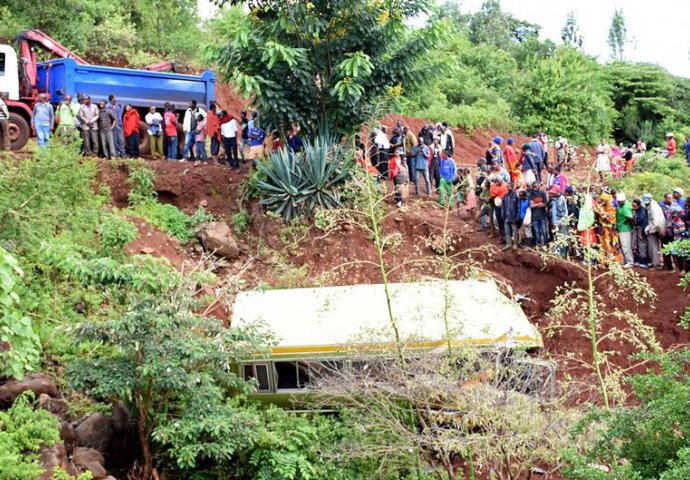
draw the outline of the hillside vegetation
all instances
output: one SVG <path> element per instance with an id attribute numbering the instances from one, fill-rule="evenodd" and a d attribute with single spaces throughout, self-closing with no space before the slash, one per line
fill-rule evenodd
<path id="1" fill-rule="evenodd" d="M 5 0 L 0 7 L 0 36 L 11 37 L 26 28 L 39 28 L 92 60 L 137 66 L 168 57 L 213 68 L 257 106 L 263 127 L 284 131 L 296 121 L 310 140 L 299 156 L 284 149 L 235 171 L 221 166 L 137 159 L 103 160 L 82 157 L 78 144 L 53 144 L 30 152 L 0 154 L 0 480 L 162 480 L 445 480 L 466 479 L 677 480 L 690 478 L 690 398 L 686 287 L 690 276 L 679 276 L 592 266 L 588 244 L 579 260 L 558 258 L 547 250 L 500 251 L 462 211 L 422 198 L 397 211 L 390 186 L 361 167 L 349 140 L 393 111 L 468 129 L 498 129 L 529 134 L 542 130 L 587 144 L 605 137 L 658 144 L 666 131 L 682 132 L 690 122 L 690 80 L 672 76 L 658 66 L 624 62 L 624 17 L 618 12 L 612 27 L 615 61 L 603 64 L 582 52 L 575 18 L 566 19 L 562 45 L 538 40 L 539 27 L 502 12 L 498 1 L 487 0 L 478 14 L 464 14 L 454 2 L 438 6 L 430 0 L 221 1 L 217 17 L 200 22 L 194 0 L 58 0 L 27 5 L 25 0 Z M 360 357 L 314 364 L 295 359 L 295 377 L 314 374 L 309 397 L 295 411 L 260 402 L 260 379 L 246 377 L 241 361 L 266 355 L 280 340 L 262 322 L 231 326 L 231 303 L 242 290 L 348 285 L 382 283 L 387 313 L 378 326 L 393 339 L 384 355 L 352 351 Z M 495 282 L 508 304 L 521 309 L 543 336 L 544 349 L 510 348 L 513 332 L 506 332 L 494 352 L 456 345 L 449 319 L 448 282 L 463 279 Z M 429 355 L 409 348 L 420 336 L 402 337 L 389 284 L 433 279 L 444 291 L 440 316 L 422 320 L 442 325 L 442 345 Z M 652 152 L 638 162 L 635 173 L 611 184 L 629 192 L 661 194 L 690 180 L 690 169 L 681 158 L 663 159 Z M 209 242 L 213 227 L 225 232 L 220 251 Z"/>

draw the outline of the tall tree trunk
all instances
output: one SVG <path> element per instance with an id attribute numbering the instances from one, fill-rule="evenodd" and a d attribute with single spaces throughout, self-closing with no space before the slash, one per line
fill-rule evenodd
<path id="1" fill-rule="evenodd" d="M 143 467 L 142 480 L 150 480 L 153 468 L 153 458 L 150 445 L 150 441 L 145 426 L 145 412 L 143 415 L 140 410 L 139 417 L 138 428 L 139 438 L 143 455 Z"/>
<path id="2" fill-rule="evenodd" d="M 142 480 L 150 480 L 152 475 L 153 467 L 153 457 L 150 442 L 150 431 L 146 425 L 147 410 L 144 404 L 145 400 L 144 400 L 142 392 L 139 390 L 135 392 L 135 396 L 138 413 L 137 429 L 143 456 L 142 475 Z"/>

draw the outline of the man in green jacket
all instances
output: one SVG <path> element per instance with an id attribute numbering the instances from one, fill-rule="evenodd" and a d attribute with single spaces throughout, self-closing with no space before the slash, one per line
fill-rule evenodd
<path id="1" fill-rule="evenodd" d="M 633 214 L 632 209 L 630 204 L 626 202 L 626 197 L 624 193 L 619 193 L 615 196 L 618 203 L 618 208 L 616 214 L 617 229 L 624 258 L 624 268 L 632 268 L 634 265 L 634 259 L 632 245 L 632 233 L 633 229 L 632 224 Z"/>
<path id="2" fill-rule="evenodd" d="M 79 112 L 79 104 L 73 104 L 71 95 L 67 94 L 63 99 L 63 100 L 57 108 L 56 115 L 58 126 L 58 136 L 63 144 L 67 145 L 75 139 L 76 125 L 77 119 Z"/>

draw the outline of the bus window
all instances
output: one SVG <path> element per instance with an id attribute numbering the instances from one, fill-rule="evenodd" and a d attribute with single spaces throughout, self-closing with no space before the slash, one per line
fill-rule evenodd
<path id="1" fill-rule="evenodd" d="M 258 382 L 258 391 L 262 392 L 263 391 L 270 391 L 270 385 L 268 369 L 268 365 L 264 364 L 259 364 L 255 366 L 256 372 L 256 378 Z"/>
<path id="2" fill-rule="evenodd" d="M 5 74 L 6 54 L 4 53 L 0 53 L 0 76 L 4 76 Z"/>
<path id="3" fill-rule="evenodd" d="M 302 362 L 297 362 L 298 372 L 298 388 L 306 388 L 310 383 L 310 364 Z"/>
<path id="4" fill-rule="evenodd" d="M 277 374 L 277 389 L 295 389 L 299 388 L 298 383 L 298 374 L 296 362 L 274 362 L 275 369 Z"/>
<path id="5" fill-rule="evenodd" d="M 247 364 L 243 365 L 243 379 L 248 380 L 254 379 L 258 382 L 257 392 L 267 392 L 271 390 L 269 372 L 267 364 L 261 363 L 263 364 Z"/>
<path id="6" fill-rule="evenodd" d="M 302 389 L 308 387 L 311 382 L 312 372 L 312 366 L 319 365 L 319 362 L 304 362 L 286 361 L 278 362 L 274 362 L 277 379 L 277 388 L 286 390 L 293 389 Z"/>

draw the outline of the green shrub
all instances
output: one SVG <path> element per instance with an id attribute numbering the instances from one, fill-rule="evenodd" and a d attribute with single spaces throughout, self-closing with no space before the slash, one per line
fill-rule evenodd
<path id="1" fill-rule="evenodd" d="M 20 299 L 16 291 L 18 278 L 23 276 L 23 272 L 19 267 L 15 258 L 0 246 L 0 341 L 5 344 L 0 353 L 0 375 L 21 378 L 28 371 L 34 370 L 38 366 L 40 347 L 39 338 L 34 331 L 31 319 L 26 315 L 26 311 L 20 303 Z"/>
<path id="2" fill-rule="evenodd" d="M 690 169 L 684 159 L 676 157 L 672 158 L 664 158 L 653 153 L 649 153 L 641 158 L 635 165 L 635 171 L 634 175 L 610 181 L 611 185 L 629 195 L 638 197 L 645 193 L 650 193 L 659 201 L 665 194 L 670 192 L 674 187 L 690 185 Z"/>
<path id="3" fill-rule="evenodd" d="M 128 198 L 130 205 L 135 205 L 152 201 L 156 199 L 156 193 L 154 189 L 155 175 L 155 171 L 140 163 L 135 163 L 133 167 L 131 168 L 127 182 L 131 185 L 131 189 Z"/>
<path id="4" fill-rule="evenodd" d="M 131 210 L 133 214 L 141 217 L 149 223 L 175 238 L 182 243 L 188 243 L 194 236 L 194 232 L 192 226 L 192 221 L 190 217 L 173 205 L 148 202 L 137 205 Z"/>
<path id="5" fill-rule="evenodd" d="M 232 217 L 232 221 L 234 230 L 237 234 L 241 234 L 245 232 L 249 227 L 252 220 L 251 215 L 248 210 L 243 208 L 237 213 Z"/>
<path id="6" fill-rule="evenodd" d="M 99 232 L 102 248 L 108 251 L 120 251 L 128 243 L 136 239 L 138 235 L 137 228 L 126 219 L 114 214 L 107 214 L 102 217 L 99 227 Z"/>
<path id="7" fill-rule="evenodd" d="M 690 169 L 687 164 L 686 160 L 677 156 L 669 158 L 663 157 L 654 153 L 647 153 L 636 162 L 634 169 L 637 172 L 653 172 L 662 174 L 686 181 L 690 180 Z"/>
<path id="8" fill-rule="evenodd" d="M 59 441 L 58 420 L 46 410 L 32 408 L 33 393 L 27 392 L 18 397 L 10 409 L 5 412 L 0 412 L 0 480 L 35 480 L 42 474 L 43 470 L 39 462 L 39 451 L 42 446 L 51 447 Z"/>
<path id="9" fill-rule="evenodd" d="M 341 205 L 341 188 L 350 175 L 353 165 L 352 152 L 345 152 L 341 149 L 334 148 L 335 142 L 319 136 L 313 144 L 306 142 L 304 156 L 297 156 L 288 152 L 285 148 L 271 154 L 268 162 L 259 164 L 259 168 L 267 178 L 256 181 L 262 196 L 261 204 L 283 217 L 286 222 L 300 215 L 310 215 L 316 208 L 331 209 Z"/>
<path id="10" fill-rule="evenodd" d="M 0 240 L 11 241 L 24 251 L 36 248 L 41 242 L 58 234 L 77 238 L 81 244 L 95 244 L 95 235 L 100 215 L 99 208 L 105 203 L 106 199 L 95 193 L 93 188 L 96 177 L 96 162 L 89 159 L 82 159 L 77 146 L 52 145 L 48 148 L 37 151 L 29 161 L 0 161 Z"/>
<path id="11" fill-rule="evenodd" d="M 665 194 L 670 192 L 678 184 L 672 178 L 662 174 L 653 172 L 641 172 L 629 177 L 611 180 L 609 184 L 618 191 L 625 192 L 628 197 L 633 198 L 638 198 L 645 193 L 651 193 L 656 200 L 661 200 Z"/>
<path id="12" fill-rule="evenodd" d="M 690 411 L 687 407 L 690 402 L 690 383 L 686 372 L 690 364 L 690 350 L 664 354 L 650 355 L 648 359 L 656 365 L 642 374 L 634 375 L 629 381 L 635 396 L 636 406 L 617 409 L 608 414 L 595 416 L 587 428 L 593 430 L 597 439 L 585 452 L 571 452 L 565 473 L 570 478 L 577 480 L 604 479 L 608 480 L 667 479 L 689 478 L 685 476 L 676 476 L 688 471 L 688 450 L 690 446 Z M 611 465 L 612 473 L 606 474 L 592 465 Z"/>
<path id="13" fill-rule="evenodd" d="M 670 468 L 661 475 L 659 480 L 686 480 L 690 478 L 690 448 L 683 448 L 677 452 L 678 459 L 670 461 Z"/>
<path id="14" fill-rule="evenodd" d="M 152 225 L 174 237 L 183 244 L 189 243 L 194 237 L 194 228 L 203 223 L 213 220 L 213 216 L 209 214 L 200 206 L 192 217 L 186 214 L 173 205 L 159 203 L 156 199 L 156 194 L 154 190 L 155 172 L 147 166 L 139 164 L 131 170 L 128 181 L 132 187 L 128 197 L 131 208 L 131 213 L 142 218 Z"/>

